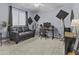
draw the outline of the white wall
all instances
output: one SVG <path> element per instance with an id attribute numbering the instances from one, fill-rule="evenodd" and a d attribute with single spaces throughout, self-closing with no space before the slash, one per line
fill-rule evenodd
<path id="1" fill-rule="evenodd" d="M 31 29 L 32 31 L 32 26 L 34 23 L 34 14 L 36 14 L 30 11 L 28 11 L 28 18 L 31 17 L 33 21 L 31 24 L 28 24 L 30 30 Z"/>
<path id="2" fill-rule="evenodd" d="M 43 24 L 45 22 L 49 22 L 56 27 L 61 35 L 63 35 L 63 31 L 62 22 L 61 23 L 60 18 L 59 20 L 56 16 L 60 10 L 61 9 L 69 13 L 69 15 L 65 18 L 64 22 L 65 20 L 65 25 L 66 27 L 70 27 L 70 16 L 72 8 L 72 5 L 70 3 L 69 5 L 65 5 L 61 7 L 57 7 L 55 8 L 51 7 L 54 8 L 52 10 L 48 9 L 46 10 L 48 11 L 45 11 L 46 9 L 42 11 L 41 9 L 38 14 L 39 16 L 40 14 L 41 19 L 40 17 L 39 24 Z"/>
<path id="3" fill-rule="evenodd" d="M 8 4 L 2 3 L 0 3 L 0 23 L 3 21 L 7 21 L 8 19 Z"/>
<path id="4" fill-rule="evenodd" d="M 74 19 L 79 19 L 79 3 L 75 3 L 74 5 L 73 3 L 73 7 L 74 15 Z"/>
<path id="5" fill-rule="evenodd" d="M 8 13 L 9 15 L 8 8 L 8 4 L 2 3 L 0 3 L 0 24 L 1 24 L 3 20 L 4 21 L 8 22 Z M 6 29 L 8 28 L 4 28 L 1 30 L 0 28 L 0 30 L 2 33 L 2 37 L 5 37 L 6 35 Z M 2 25 L 0 25 L 0 26 L 1 26 Z"/>

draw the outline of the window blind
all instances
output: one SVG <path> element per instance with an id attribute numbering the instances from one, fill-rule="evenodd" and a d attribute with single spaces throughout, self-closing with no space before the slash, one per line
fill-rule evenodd
<path id="1" fill-rule="evenodd" d="M 13 26 L 20 25 L 26 25 L 26 16 L 25 11 L 20 10 L 15 8 L 12 8 L 12 22 Z"/>

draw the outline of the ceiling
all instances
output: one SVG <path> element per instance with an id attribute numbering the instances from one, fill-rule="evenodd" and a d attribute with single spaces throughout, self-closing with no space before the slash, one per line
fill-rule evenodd
<path id="1" fill-rule="evenodd" d="M 13 3 L 10 5 L 13 5 L 21 8 L 26 10 L 27 9 L 31 11 L 37 11 L 42 10 L 46 10 L 50 9 L 51 10 L 55 8 L 59 8 L 63 6 L 68 6 L 73 4 L 65 3 L 41 3 L 39 4 L 43 4 L 38 7 L 35 7 L 34 4 L 36 3 Z"/>

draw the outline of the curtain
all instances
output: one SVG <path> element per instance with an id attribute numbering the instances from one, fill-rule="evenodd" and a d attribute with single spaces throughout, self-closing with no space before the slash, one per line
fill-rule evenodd
<path id="1" fill-rule="evenodd" d="M 12 6 L 9 6 L 9 18 L 8 25 L 11 26 L 12 26 Z"/>
<path id="2" fill-rule="evenodd" d="M 28 26 L 28 12 L 27 11 L 25 12 L 26 16 L 26 26 Z"/>
<path id="3" fill-rule="evenodd" d="M 11 38 L 10 37 L 10 28 L 12 25 L 12 6 L 9 6 L 9 16 L 8 25 L 7 32 L 8 30 L 7 35 L 7 37 Z"/>
<path id="4" fill-rule="evenodd" d="M 71 22 L 73 18 L 74 20 L 74 14 L 72 9 L 71 12 L 70 20 Z"/>

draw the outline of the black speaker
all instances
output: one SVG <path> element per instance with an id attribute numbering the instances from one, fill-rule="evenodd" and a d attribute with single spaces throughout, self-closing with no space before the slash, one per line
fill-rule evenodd
<path id="1" fill-rule="evenodd" d="M 40 18 L 40 17 L 37 13 L 36 16 L 34 18 L 37 23 L 38 21 Z"/>
<path id="2" fill-rule="evenodd" d="M 28 23 L 31 24 L 33 22 L 31 17 L 28 18 Z"/>
<path id="3" fill-rule="evenodd" d="M 69 13 L 65 12 L 67 11 L 61 10 L 60 10 L 56 17 L 60 19 L 63 19 L 64 20 L 67 16 Z"/>

